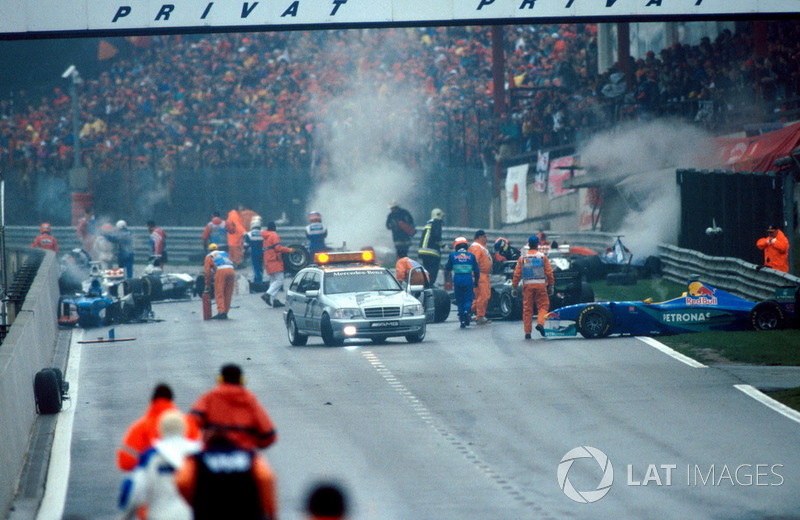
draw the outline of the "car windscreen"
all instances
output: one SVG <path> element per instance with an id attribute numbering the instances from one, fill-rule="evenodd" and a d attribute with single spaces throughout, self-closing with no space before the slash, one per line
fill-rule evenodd
<path id="1" fill-rule="evenodd" d="M 324 280 L 324 294 L 337 294 L 354 292 L 385 291 L 398 291 L 402 290 L 395 278 L 386 270 L 355 270 L 335 271 L 326 273 Z"/>

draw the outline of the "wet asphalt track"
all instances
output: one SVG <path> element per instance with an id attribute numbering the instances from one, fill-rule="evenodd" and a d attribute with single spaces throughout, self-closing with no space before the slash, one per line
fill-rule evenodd
<path id="1" fill-rule="evenodd" d="M 535 519 L 793 518 L 800 510 L 800 424 L 769 408 L 733 386 L 742 382 L 728 373 L 712 368 L 688 366 L 636 338 L 524 340 L 520 322 L 495 322 L 487 327 L 459 330 L 453 314 L 447 322 L 429 326 L 426 342 L 414 346 L 396 338 L 383 345 L 363 343 L 328 349 L 315 337 L 304 347 L 289 346 L 279 310 L 270 309 L 254 294 L 235 295 L 229 321 L 202 321 L 200 300 L 154 304 L 157 323 L 116 326 L 116 338 L 137 338 L 128 342 L 81 344 L 77 341 L 107 337 L 107 329 L 73 332 L 67 377 L 72 383 L 72 408 L 60 413 L 56 445 L 71 431 L 70 450 L 54 450 L 46 498 L 39 519 L 57 518 L 62 507 L 65 518 L 113 519 L 121 475 L 115 466 L 115 449 L 128 424 L 144 411 L 154 384 L 163 381 L 172 385 L 183 410 L 214 383 L 218 368 L 229 361 L 243 365 L 247 386 L 257 394 L 275 421 L 280 438 L 265 454 L 279 477 L 281 519 L 300 519 L 302 502 L 308 485 L 319 478 L 335 478 L 349 490 L 353 520 L 378 519 L 394 520 Z M 606 495 L 594 503 L 575 503 L 561 490 L 557 472 L 563 456 L 578 446 L 591 446 L 607 454 L 614 480 Z M 566 480 L 577 492 L 596 491 L 604 472 L 593 458 L 575 459 Z"/>

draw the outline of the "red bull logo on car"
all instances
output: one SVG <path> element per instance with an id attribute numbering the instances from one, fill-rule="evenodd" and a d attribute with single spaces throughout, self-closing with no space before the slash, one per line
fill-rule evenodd
<path id="1" fill-rule="evenodd" d="M 716 289 L 709 287 L 698 281 L 693 281 L 688 286 L 688 291 L 686 297 L 686 305 L 718 305 L 718 300 L 715 295 Z"/>

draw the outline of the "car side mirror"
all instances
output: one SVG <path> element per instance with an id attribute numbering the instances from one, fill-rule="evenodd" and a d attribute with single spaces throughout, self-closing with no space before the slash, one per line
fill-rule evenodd
<path id="1" fill-rule="evenodd" d="M 425 285 L 410 285 L 408 289 L 410 293 L 418 293 L 423 291 L 425 287 L 423 286 Z"/>
<path id="2" fill-rule="evenodd" d="M 315 298 L 319 296 L 319 290 L 307 290 L 305 294 L 306 298 Z"/>

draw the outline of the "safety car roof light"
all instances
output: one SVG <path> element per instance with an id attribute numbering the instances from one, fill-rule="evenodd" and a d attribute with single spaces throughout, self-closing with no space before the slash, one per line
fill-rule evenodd
<path id="1" fill-rule="evenodd" d="M 372 263 L 375 259 L 374 251 L 368 250 L 362 251 L 340 252 L 326 252 L 316 253 L 314 259 L 315 263 L 322 265 L 326 265 L 350 263 Z"/>

